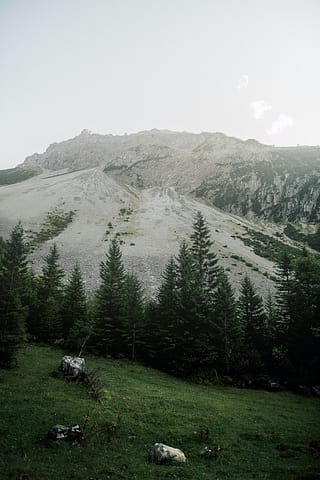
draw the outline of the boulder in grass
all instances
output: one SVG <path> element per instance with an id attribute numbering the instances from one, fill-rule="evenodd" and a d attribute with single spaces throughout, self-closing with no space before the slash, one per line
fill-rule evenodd
<path id="1" fill-rule="evenodd" d="M 78 357 L 64 356 L 61 361 L 61 365 L 60 366 L 61 370 L 64 374 L 72 377 L 75 378 L 81 377 L 85 372 L 85 359 L 80 357 Z"/>
<path id="2" fill-rule="evenodd" d="M 171 447 L 161 443 L 155 443 L 151 450 L 149 454 L 149 458 L 153 463 L 160 464 L 182 464 L 186 463 L 186 458 L 184 453 L 179 449 Z"/>
<path id="3" fill-rule="evenodd" d="M 53 440 L 59 440 L 63 439 L 68 440 L 74 442 L 81 439 L 83 435 L 79 425 L 78 424 L 70 427 L 69 427 L 62 425 L 56 425 L 50 428 L 47 435 L 48 439 Z"/>

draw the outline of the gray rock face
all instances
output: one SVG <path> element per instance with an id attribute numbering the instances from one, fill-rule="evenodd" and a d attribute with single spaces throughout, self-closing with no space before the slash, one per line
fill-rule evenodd
<path id="1" fill-rule="evenodd" d="M 155 443 L 151 450 L 149 454 L 149 458 L 153 463 L 160 464 L 182 464 L 186 463 L 186 458 L 184 453 L 179 449 L 171 447 L 161 443 Z"/>
<path id="2" fill-rule="evenodd" d="M 64 169 L 75 170 L 102 165 L 106 173 L 124 184 L 141 189 L 156 187 L 174 187 L 179 193 L 191 194 L 204 199 L 227 211 L 249 217 L 255 216 L 270 220 L 293 220 L 320 221 L 320 147 L 278 147 L 264 145 L 252 140 L 244 141 L 229 137 L 221 133 L 204 133 L 198 134 L 151 130 L 130 135 L 118 136 L 93 134 L 85 130 L 73 139 L 50 145 L 44 154 L 36 154 L 26 158 L 23 166 L 40 166 L 45 169 L 56 170 Z"/>

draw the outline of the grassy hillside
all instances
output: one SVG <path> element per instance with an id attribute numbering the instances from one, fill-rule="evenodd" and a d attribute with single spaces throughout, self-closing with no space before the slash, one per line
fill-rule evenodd
<path id="1" fill-rule="evenodd" d="M 41 169 L 38 167 L 31 168 L 21 167 L 16 167 L 10 169 L 0 170 L 0 185 L 7 185 L 21 182 L 25 180 L 41 173 Z"/>
<path id="2" fill-rule="evenodd" d="M 94 401 L 83 386 L 63 380 L 51 374 L 58 368 L 63 351 L 42 347 L 29 347 L 20 354 L 18 369 L 0 372 L 0 479 L 43 480 L 61 478 L 66 480 L 107 479 L 191 479 L 195 480 L 304 479 L 317 479 L 320 474 L 320 453 L 309 446 L 311 441 L 320 440 L 319 408 L 320 402 L 316 399 L 299 397 L 289 393 L 273 393 L 224 387 L 209 387 L 190 384 L 136 364 L 91 357 L 87 358 L 88 368 L 101 368 L 100 374 L 105 383 L 104 400 L 102 406 Z M 182 449 L 188 458 L 188 465 L 182 467 L 160 466 L 147 463 L 147 452 L 154 442 L 163 442 Z M 66 442 L 49 444 L 45 439 L 47 430 L 55 424 L 83 424 L 88 414 L 84 442 L 74 446 Z M 204 459 L 198 454 L 205 445 L 223 448 L 213 459 Z"/>

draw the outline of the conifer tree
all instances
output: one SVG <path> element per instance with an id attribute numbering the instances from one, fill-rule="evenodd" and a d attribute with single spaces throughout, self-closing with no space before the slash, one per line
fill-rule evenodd
<path id="1" fill-rule="evenodd" d="M 240 294 L 238 301 L 238 307 L 239 317 L 242 329 L 243 339 L 243 359 L 247 361 L 249 369 L 254 373 L 256 373 L 264 367 L 265 343 L 265 336 L 266 330 L 265 317 L 262 298 L 257 293 L 251 281 L 246 275 L 241 285 Z"/>
<path id="2" fill-rule="evenodd" d="M 87 306 L 87 302 L 85 288 L 79 264 L 76 263 L 71 274 L 69 281 L 65 287 L 62 308 L 63 330 L 64 336 L 67 340 L 67 343 L 74 348 L 79 348 L 84 340 L 90 333 Z"/>
<path id="3" fill-rule="evenodd" d="M 123 328 L 122 337 L 124 346 L 128 357 L 132 360 L 142 357 L 142 350 L 145 342 L 144 337 L 145 322 L 144 321 L 144 302 L 142 285 L 134 273 L 130 273 L 125 275 L 123 302 Z"/>
<path id="4" fill-rule="evenodd" d="M 123 354 L 123 343 L 122 339 L 123 327 L 123 308 L 124 286 L 125 275 L 122 260 L 122 256 L 119 244 L 116 239 L 113 239 L 106 255 L 106 260 L 101 262 L 100 267 L 100 273 L 101 283 L 96 293 L 96 317 L 94 329 L 93 340 L 94 346 L 100 353 L 114 355 Z"/>
<path id="5" fill-rule="evenodd" d="M 283 342 L 287 349 L 288 353 L 288 359 L 292 367 L 290 374 L 301 380 L 316 381 L 320 381 L 320 343 L 318 338 L 314 334 L 314 330 L 320 327 L 320 262 L 314 257 L 310 255 L 305 251 L 303 255 L 296 260 L 293 266 L 293 278 L 290 283 L 290 290 L 291 308 L 287 331 L 284 337 Z"/>
<path id="6" fill-rule="evenodd" d="M 265 352 L 265 358 L 269 373 L 279 376 L 281 366 L 285 359 L 286 354 L 284 346 L 283 346 L 281 337 L 282 335 L 281 328 L 278 327 L 283 324 L 279 318 L 279 309 L 276 300 L 269 290 L 264 302 L 265 322 L 264 348 Z"/>
<path id="7" fill-rule="evenodd" d="M 27 270 L 27 262 L 26 258 L 27 252 L 26 246 L 24 240 L 24 231 L 20 222 L 13 229 L 9 239 L 2 246 L 0 270 L 0 367 L 11 367 L 14 362 L 17 349 L 25 341 L 25 321 L 28 310 L 27 306 L 24 302 L 24 289 L 26 284 Z"/>
<path id="8" fill-rule="evenodd" d="M 180 340 L 177 337 L 177 312 L 179 299 L 177 284 L 177 266 L 173 257 L 171 257 L 162 274 L 162 282 L 158 291 L 156 299 L 149 306 L 147 318 L 148 318 L 148 328 L 147 326 L 148 336 L 147 347 L 149 356 L 156 367 L 166 369 L 168 364 L 172 361 L 177 343 Z"/>
<path id="9" fill-rule="evenodd" d="M 51 342 L 58 339 L 61 339 L 63 335 L 63 328 L 61 312 L 63 293 L 63 289 L 62 278 L 64 277 L 64 273 L 59 264 L 59 254 L 56 244 L 54 243 L 48 254 L 44 259 L 44 264 L 40 278 L 39 284 L 38 303 L 39 311 L 37 312 L 38 320 L 38 336 L 41 340 Z"/>
<path id="10" fill-rule="evenodd" d="M 292 258 L 285 252 L 281 257 L 278 263 L 277 268 L 277 272 L 279 279 L 277 283 L 277 302 L 278 316 L 277 314 L 278 323 L 277 327 L 280 334 L 285 332 L 288 326 L 290 319 L 292 308 L 292 300 L 291 295 L 292 287 L 293 271 L 293 267 Z"/>
<path id="11" fill-rule="evenodd" d="M 172 361 L 172 368 L 175 373 L 182 374 L 190 374 L 210 367 L 214 358 L 214 354 L 212 342 L 212 326 L 209 319 L 204 313 L 206 310 L 204 303 L 203 288 L 199 282 L 199 278 L 194 269 L 194 258 L 192 253 L 185 242 L 181 245 L 177 259 L 177 283 L 178 297 L 177 320 L 173 333 L 173 337 L 178 340 L 177 342 Z"/>
<path id="12" fill-rule="evenodd" d="M 211 239 L 209 228 L 205 219 L 201 212 L 198 210 L 193 226 L 193 232 L 191 236 L 192 245 L 191 247 L 192 253 L 194 257 L 195 267 L 199 276 L 199 281 L 203 286 L 205 292 L 212 295 L 217 285 L 217 280 L 220 270 L 217 264 L 218 262 L 216 255 L 211 250 L 213 243 Z"/>
<path id="13" fill-rule="evenodd" d="M 145 312 L 144 310 L 145 322 L 144 344 L 142 347 L 143 359 L 155 367 L 162 369 L 161 364 L 159 352 L 159 332 L 158 309 L 158 305 L 156 299 L 152 298 L 147 298 L 145 302 Z"/>
<path id="14" fill-rule="evenodd" d="M 270 291 L 269 291 L 265 300 L 264 305 L 265 316 L 266 324 L 267 336 L 268 334 L 269 339 L 275 339 L 276 337 L 277 323 L 278 323 L 277 319 L 278 315 L 277 306 L 275 301 Z"/>
<path id="15" fill-rule="evenodd" d="M 40 298 L 41 282 L 41 277 L 37 275 L 29 268 L 28 281 L 28 289 L 29 293 L 28 300 L 28 314 L 26 320 L 26 327 L 29 339 L 35 341 L 39 338 L 39 333 L 41 329 L 41 322 L 43 321 L 43 317 L 41 311 Z"/>
<path id="16" fill-rule="evenodd" d="M 215 363 L 219 368 L 222 373 L 229 374 L 231 370 L 235 368 L 240 352 L 241 330 L 241 326 L 237 316 L 234 294 L 227 276 L 221 271 L 217 288 L 214 298 L 214 311 L 215 311 L 213 327 L 213 338 L 214 348 L 217 353 L 217 358 Z"/>

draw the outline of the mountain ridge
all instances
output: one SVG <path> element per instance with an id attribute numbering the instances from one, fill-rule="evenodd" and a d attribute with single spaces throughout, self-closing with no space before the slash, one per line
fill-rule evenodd
<path id="1" fill-rule="evenodd" d="M 316 222 L 320 220 L 320 146 L 278 147 L 262 144 L 252 139 L 242 140 L 219 133 L 202 132 L 198 134 L 186 132 L 175 132 L 154 129 L 127 135 L 103 135 L 91 133 L 86 130 L 72 139 L 50 145 L 45 153 L 29 156 L 22 165 L 26 167 L 35 166 L 51 170 L 60 170 L 64 168 L 71 170 L 103 166 L 106 172 L 123 184 L 128 184 L 139 189 L 155 187 L 174 186 L 180 193 L 190 194 L 226 211 L 251 218 L 255 216 L 266 220 L 279 221 L 309 221 Z"/>
<path id="2" fill-rule="evenodd" d="M 189 238 L 195 214 L 199 209 L 207 219 L 214 243 L 213 250 L 228 273 L 234 288 L 238 290 L 244 275 L 248 274 L 263 293 L 267 293 L 274 285 L 276 252 L 278 248 L 291 248 L 296 244 L 284 235 L 284 229 L 290 213 L 294 221 L 310 222 L 313 216 L 315 224 L 319 216 L 320 148 L 306 147 L 277 149 L 252 140 L 244 141 L 218 133 L 191 134 L 153 130 L 125 136 L 101 136 L 85 131 L 73 139 L 50 145 L 45 154 L 36 154 L 27 158 L 22 168 L 39 174 L 25 180 L 16 173 L 18 183 L 0 186 L 0 235 L 6 237 L 14 224 L 21 220 L 26 229 L 33 247 L 32 259 L 36 272 L 41 269 L 43 259 L 53 242 L 57 243 L 66 272 L 70 272 L 75 261 L 79 259 L 88 288 L 95 288 L 99 281 L 99 264 L 103 260 L 111 238 L 116 237 L 120 241 L 126 267 L 137 272 L 145 287 L 152 295 L 156 292 L 165 263 L 177 252 L 181 241 Z M 279 224 L 272 223 L 276 216 Z"/>

